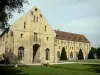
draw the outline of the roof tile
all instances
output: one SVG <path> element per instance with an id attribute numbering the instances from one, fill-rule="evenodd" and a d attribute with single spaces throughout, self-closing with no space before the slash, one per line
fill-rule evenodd
<path id="1" fill-rule="evenodd" d="M 80 34 L 71 33 L 57 30 L 53 30 L 56 32 L 56 39 L 67 40 L 76 41 L 83 42 L 90 43 L 86 37 L 84 35 Z"/>

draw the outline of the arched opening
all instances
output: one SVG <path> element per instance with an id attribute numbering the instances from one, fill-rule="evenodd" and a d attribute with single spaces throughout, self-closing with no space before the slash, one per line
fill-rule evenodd
<path id="1" fill-rule="evenodd" d="M 33 44 L 33 61 L 34 61 L 38 50 L 40 46 L 39 44 L 35 44 L 34 46 Z"/>
<path id="2" fill-rule="evenodd" d="M 18 48 L 18 60 L 21 61 L 23 60 L 24 56 L 24 46 L 23 48 L 22 46 Z"/>
<path id="3" fill-rule="evenodd" d="M 70 58 L 73 58 L 73 53 L 71 51 L 70 55 Z"/>
<path id="4" fill-rule="evenodd" d="M 50 52 L 49 48 L 46 48 L 45 52 L 46 50 L 46 60 L 50 60 Z"/>
<path id="5" fill-rule="evenodd" d="M 61 52 L 57 51 L 57 57 L 60 58 L 60 53 Z"/>

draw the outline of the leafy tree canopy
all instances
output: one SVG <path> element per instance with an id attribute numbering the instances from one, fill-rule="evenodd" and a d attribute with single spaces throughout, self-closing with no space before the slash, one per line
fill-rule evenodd
<path id="1" fill-rule="evenodd" d="M 21 13 L 23 10 L 23 4 L 25 3 L 26 4 L 27 3 L 28 5 L 28 1 L 26 0 L 0 0 L 0 28 L 5 28 L 5 26 L 9 24 L 8 23 L 9 18 L 12 18 L 13 14 L 12 16 L 12 12 L 17 11 L 19 12 L 17 13 Z"/>
<path id="2" fill-rule="evenodd" d="M 96 53 L 96 51 L 97 49 L 93 47 L 91 47 L 91 51 L 94 53 Z"/>

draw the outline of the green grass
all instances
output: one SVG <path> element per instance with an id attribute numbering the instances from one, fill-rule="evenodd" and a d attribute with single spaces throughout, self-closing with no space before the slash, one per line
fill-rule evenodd
<path id="1" fill-rule="evenodd" d="M 0 67 L 0 75 L 74 75 L 72 74 L 77 75 L 100 75 L 100 65 L 92 65 L 94 64 L 89 65 L 75 64 L 63 64 L 61 65 L 51 65 L 47 67 L 43 66 L 28 66 L 28 68 L 24 66 L 16 67 L 18 68 L 12 67 Z M 1 74 L 2 73 L 4 74 Z"/>

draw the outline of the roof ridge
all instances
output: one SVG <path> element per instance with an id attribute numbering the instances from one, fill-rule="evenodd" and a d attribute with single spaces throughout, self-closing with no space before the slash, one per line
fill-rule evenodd
<path id="1" fill-rule="evenodd" d="M 60 30 L 53 30 L 56 31 L 67 33 L 79 35 L 83 35 L 84 36 L 83 34 L 74 33 L 72 32 L 68 32 Z"/>

